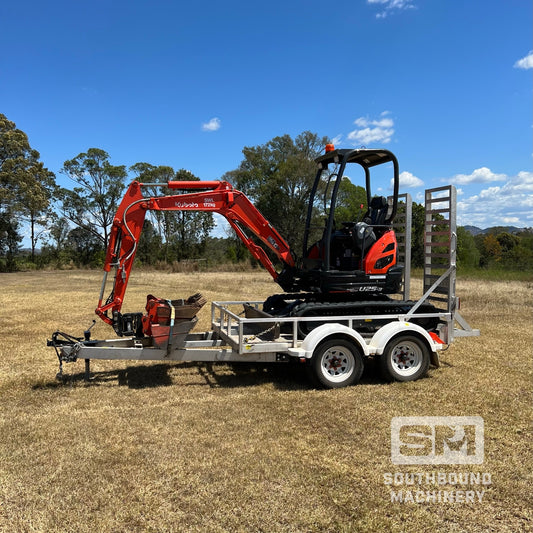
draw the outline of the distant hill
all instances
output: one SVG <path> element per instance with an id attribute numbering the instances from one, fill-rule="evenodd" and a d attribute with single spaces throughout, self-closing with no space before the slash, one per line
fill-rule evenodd
<path id="1" fill-rule="evenodd" d="M 472 235 L 474 236 L 480 234 L 484 233 L 485 230 L 482 230 L 482 229 L 475 226 L 467 225 L 463 227 L 465 228 L 464 229 Z"/>
<path id="2" fill-rule="evenodd" d="M 480 234 L 490 234 L 507 233 L 514 234 L 519 233 L 525 231 L 531 231 L 531 228 L 520 228 L 512 226 L 500 226 L 482 229 L 475 226 L 467 225 L 463 228 L 474 236 Z"/>

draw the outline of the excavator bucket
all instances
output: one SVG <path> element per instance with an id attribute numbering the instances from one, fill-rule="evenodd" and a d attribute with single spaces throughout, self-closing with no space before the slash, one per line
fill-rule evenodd
<path id="1" fill-rule="evenodd" d="M 152 295 L 147 296 L 146 313 L 142 318 L 143 332 L 145 336 L 153 338 L 153 345 L 158 348 L 164 349 L 170 346 L 174 347 L 178 345 L 193 328 L 197 321 L 197 314 L 207 301 L 200 293 L 196 293 L 187 299 L 169 300 L 158 298 Z"/>

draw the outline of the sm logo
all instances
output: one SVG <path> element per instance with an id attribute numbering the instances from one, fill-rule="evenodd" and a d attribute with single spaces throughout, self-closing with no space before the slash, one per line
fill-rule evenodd
<path id="1" fill-rule="evenodd" d="M 451 416 L 439 417 L 393 417 L 391 423 L 391 457 L 393 464 L 401 465 L 418 464 L 482 464 L 484 457 L 484 423 L 482 418 L 477 416 Z"/>

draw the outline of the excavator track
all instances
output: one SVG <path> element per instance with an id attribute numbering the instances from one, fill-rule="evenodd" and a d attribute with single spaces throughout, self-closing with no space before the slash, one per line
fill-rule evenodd
<path id="1" fill-rule="evenodd" d="M 360 294 L 355 295 L 344 293 L 322 294 L 301 293 L 299 294 L 278 294 L 270 297 L 263 303 L 263 310 L 273 316 L 288 317 L 333 317 L 364 315 L 365 318 L 358 321 L 354 321 L 352 326 L 361 332 L 372 333 L 385 324 L 397 319 L 397 315 L 407 314 L 417 302 L 394 300 L 384 295 L 370 295 L 362 301 Z M 410 321 L 428 330 L 435 330 L 439 323 L 439 317 L 418 317 L 414 314 Z M 299 327 L 300 333 L 305 336 L 313 329 L 319 326 L 321 322 L 300 322 Z M 431 304 L 423 304 L 417 310 L 417 314 L 439 313 L 438 309 Z M 391 319 L 383 318 L 383 315 L 391 315 Z M 374 320 L 372 316 L 381 316 Z"/>

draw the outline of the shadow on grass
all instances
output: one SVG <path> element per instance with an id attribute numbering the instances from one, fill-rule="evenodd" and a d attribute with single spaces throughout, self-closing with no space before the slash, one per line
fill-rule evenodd
<path id="1" fill-rule="evenodd" d="M 174 384 L 168 371 L 169 371 L 169 365 L 161 364 L 153 365 L 134 366 L 124 369 L 105 371 L 91 372 L 87 381 L 85 372 L 81 372 L 73 374 L 66 373 L 52 381 L 45 382 L 33 385 L 32 390 L 47 389 L 55 389 L 63 387 L 76 385 L 97 386 L 101 386 L 110 383 L 114 383 L 134 389 L 167 386 Z"/>
<path id="2" fill-rule="evenodd" d="M 240 388 L 253 387 L 269 384 L 282 391 L 301 390 L 308 390 L 316 388 L 309 378 L 304 365 L 295 363 L 216 363 L 180 362 L 131 366 L 121 369 L 91 372 L 88 382 L 84 372 L 69 374 L 65 373 L 62 378 L 33 385 L 32 390 L 57 389 L 62 387 L 83 386 L 96 387 L 116 384 L 133 389 L 141 389 L 171 386 L 207 386 L 211 388 Z M 358 386 L 381 386 L 386 382 L 381 378 L 375 361 L 368 360 Z"/>
<path id="3" fill-rule="evenodd" d="M 65 387 L 80 386 L 96 387 L 116 383 L 120 386 L 125 386 L 131 389 L 139 389 L 169 386 L 207 386 L 211 388 L 235 388 L 255 386 L 270 383 L 281 390 L 296 390 L 310 388 L 303 368 L 290 364 L 267 364 L 237 363 L 232 365 L 225 363 L 209 363 L 186 362 L 182 363 L 172 363 L 130 366 L 123 369 L 91 372 L 87 381 L 85 372 L 70 374 L 66 373 L 60 378 L 32 385 L 32 390 L 57 389 Z M 192 374 L 183 371 L 194 370 Z"/>

